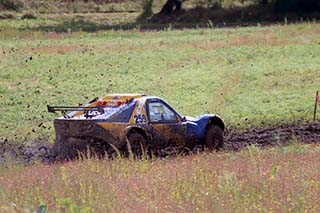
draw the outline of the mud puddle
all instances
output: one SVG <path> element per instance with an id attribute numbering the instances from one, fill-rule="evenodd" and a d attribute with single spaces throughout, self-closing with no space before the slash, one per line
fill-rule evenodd
<path id="1" fill-rule="evenodd" d="M 239 132 L 230 130 L 225 133 L 225 150 L 236 151 L 248 145 L 253 144 L 263 147 L 265 146 L 282 145 L 286 145 L 295 140 L 302 143 L 320 143 L 320 123 L 306 123 L 302 124 L 290 124 L 278 126 L 262 128 L 256 128 L 243 132 Z M 45 163 L 50 163 L 55 162 L 57 158 L 56 153 L 53 152 L 52 145 L 42 141 L 37 141 L 26 143 L 11 143 L 7 141 L 0 142 L 0 165 L 6 162 L 21 163 L 29 164 L 38 161 Z M 195 153 L 202 149 L 198 146 L 193 150 L 188 150 L 183 147 L 168 147 L 162 150 L 159 150 L 159 156 L 164 156 L 191 153 Z"/>

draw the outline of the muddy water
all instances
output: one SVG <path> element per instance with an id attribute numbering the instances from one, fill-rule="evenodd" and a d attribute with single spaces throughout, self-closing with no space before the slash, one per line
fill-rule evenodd
<path id="1" fill-rule="evenodd" d="M 255 128 L 247 131 L 241 132 L 230 130 L 225 133 L 225 150 L 238 150 L 250 144 L 255 144 L 259 146 L 281 145 L 285 145 L 294 140 L 305 143 L 320 143 L 320 123 L 306 123 L 302 124 L 292 124 L 262 128 Z M 57 158 L 57 154 L 53 152 L 51 145 L 43 141 L 38 141 L 26 143 L 11 143 L 4 141 L 0 143 L 0 165 L 6 162 L 21 163 L 28 164 L 37 161 L 48 163 L 54 162 Z M 163 150 L 159 150 L 159 155 L 163 156 L 180 153 L 186 153 L 191 151 L 180 147 L 168 147 Z M 196 150 L 191 150 L 194 154 L 198 149 Z"/>

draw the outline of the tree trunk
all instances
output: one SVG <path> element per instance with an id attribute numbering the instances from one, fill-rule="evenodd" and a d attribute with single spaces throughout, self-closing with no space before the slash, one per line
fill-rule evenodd
<path id="1" fill-rule="evenodd" d="M 166 2 L 159 13 L 159 14 L 163 14 L 167 15 L 173 12 L 174 11 L 179 11 L 181 10 L 182 2 L 181 0 L 167 0 Z"/>

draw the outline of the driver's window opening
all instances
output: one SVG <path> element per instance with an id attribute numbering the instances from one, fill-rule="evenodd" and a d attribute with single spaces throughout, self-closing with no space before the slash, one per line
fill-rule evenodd
<path id="1" fill-rule="evenodd" d="M 150 121 L 153 122 L 176 122 L 177 120 L 177 118 L 174 112 L 167 107 L 167 106 L 160 102 L 150 102 L 149 105 L 149 111 Z"/>

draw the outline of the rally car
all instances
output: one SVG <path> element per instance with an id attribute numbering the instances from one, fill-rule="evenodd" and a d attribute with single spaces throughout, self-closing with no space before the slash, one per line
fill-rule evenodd
<path id="1" fill-rule="evenodd" d="M 222 149 L 223 145 L 223 134 L 225 127 L 224 121 L 218 115 L 210 114 L 201 115 L 197 117 L 182 116 L 161 98 L 139 94 L 112 94 L 99 99 L 92 100 L 90 103 L 84 106 L 71 107 L 59 106 L 48 106 L 48 112 L 63 111 L 63 116 L 55 119 L 54 123 L 56 138 L 54 147 L 58 155 L 65 157 L 71 157 L 76 155 L 90 147 L 91 151 L 101 155 L 112 150 L 119 150 L 125 153 L 131 152 L 138 156 L 144 153 L 149 152 L 156 154 L 159 149 L 169 146 L 182 146 L 190 148 L 200 144 L 210 150 Z"/>

